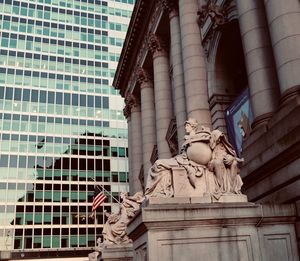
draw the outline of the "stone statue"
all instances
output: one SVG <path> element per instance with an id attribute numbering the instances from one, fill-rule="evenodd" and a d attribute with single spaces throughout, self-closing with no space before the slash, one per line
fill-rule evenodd
<path id="1" fill-rule="evenodd" d="M 170 159 L 158 159 L 149 170 L 145 193 L 145 197 L 172 197 L 174 193 L 172 185 L 171 169 L 175 167 L 183 167 L 186 171 L 190 184 L 195 187 L 195 178 L 202 176 L 206 165 L 211 158 L 212 153 L 209 144 L 211 133 L 209 129 L 202 127 L 198 132 L 197 128 L 198 124 L 195 119 L 190 119 L 185 122 L 185 129 L 187 134 L 184 138 L 184 142 L 181 147 L 180 154 Z"/>
<path id="2" fill-rule="evenodd" d="M 130 221 L 140 208 L 140 205 L 144 199 L 142 192 L 137 192 L 134 196 L 129 196 L 128 193 L 123 192 L 121 195 L 122 202 L 120 206 L 119 212 L 117 214 L 104 212 L 108 219 L 103 228 L 103 241 L 102 246 L 113 244 L 126 244 L 131 242 L 126 232 L 128 222 Z"/>
<path id="3" fill-rule="evenodd" d="M 218 130 L 211 131 L 203 126 L 198 130 L 198 122 L 194 119 L 189 119 L 185 124 L 186 134 L 181 149 L 180 154 L 170 159 L 158 159 L 149 170 L 145 193 L 145 197 L 174 197 L 174 169 L 179 168 L 184 168 L 188 180 L 194 192 L 201 188 L 203 192 L 201 195 L 207 194 L 218 200 L 222 195 L 233 194 L 241 194 L 242 181 L 239 175 L 238 163 L 244 161 L 236 156 L 236 153 L 224 134 Z"/>
<path id="4" fill-rule="evenodd" d="M 145 193 L 139 192 L 130 197 L 127 193 L 121 193 L 122 202 L 118 213 L 105 213 L 108 219 L 103 228 L 103 243 L 97 241 L 99 250 L 107 245 L 118 244 L 116 245 L 132 243 L 126 232 L 127 226 L 129 222 L 139 210 L 141 205 L 145 198 L 156 197 L 169 198 L 174 196 L 174 188 L 176 181 L 176 175 L 173 174 L 179 169 L 184 176 L 183 183 L 180 184 L 186 196 L 191 197 L 196 196 L 208 196 L 218 202 L 223 195 L 232 195 L 241 194 L 242 179 L 239 175 L 238 163 L 244 160 L 237 157 L 235 151 L 225 136 L 221 131 L 217 130 L 210 131 L 209 129 L 202 126 L 198 129 L 198 122 L 194 119 L 190 119 L 185 122 L 186 134 L 184 138 L 184 142 L 181 147 L 180 154 L 168 159 L 158 159 L 149 170 Z M 200 194 L 189 194 L 190 192 L 202 190 Z"/>
<path id="5" fill-rule="evenodd" d="M 239 159 L 236 155 L 236 153 L 224 134 L 218 130 L 213 130 L 211 134 L 210 145 L 212 152 L 212 158 L 208 165 L 209 170 L 213 172 L 216 178 L 217 188 L 215 193 L 215 197 L 219 197 L 223 194 L 233 193 L 234 194 L 241 194 L 242 180 L 238 173 L 238 162 L 243 162 L 243 159 Z"/>

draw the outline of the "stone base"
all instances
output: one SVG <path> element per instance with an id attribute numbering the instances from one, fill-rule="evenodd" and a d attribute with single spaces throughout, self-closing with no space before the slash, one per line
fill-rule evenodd
<path id="1" fill-rule="evenodd" d="M 212 202 L 226 203 L 239 202 L 248 202 L 247 196 L 242 194 L 226 194 L 228 195 L 223 195 L 218 199 L 212 198 Z"/>
<path id="2" fill-rule="evenodd" d="M 179 204 L 200 203 L 221 203 L 248 202 L 247 197 L 246 195 L 240 194 L 229 194 L 227 195 L 222 195 L 219 199 L 215 199 L 214 197 L 209 195 L 205 195 L 200 197 L 179 197 L 167 198 L 151 197 L 147 199 L 147 200 L 143 202 L 143 206 L 154 205 Z"/>
<path id="3" fill-rule="evenodd" d="M 133 259 L 133 249 L 132 244 L 127 244 L 122 246 L 118 245 L 111 245 L 105 246 L 105 248 L 101 250 L 101 261 L 117 261 L 121 260 L 128 261 L 132 261 Z"/>
<path id="4" fill-rule="evenodd" d="M 130 223 L 128 227 L 128 235 L 133 241 L 133 261 L 155 261 L 159 260 L 170 261 L 198 260 L 203 261 L 246 261 L 250 260 L 255 261 L 268 260 L 272 261 L 293 260 L 298 260 L 298 256 L 294 224 L 296 211 L 293 205 L 261 205 L 250 203 L 230 203 L 222 204 L 218 203 L 200 204 L 185 203 L 181 204 L 150 204 L 142 207 L 141 211 Z"/>

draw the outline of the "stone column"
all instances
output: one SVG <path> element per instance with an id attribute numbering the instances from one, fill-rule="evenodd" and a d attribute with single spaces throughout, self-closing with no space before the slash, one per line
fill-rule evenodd
<path id="1" fill-rule="evenodd" d="M 181 37 L 178 7 L 173 0 L 162 0 L 163 7 L 166 9 L 169 14 L 170 24 L 170 36 L 171 40 L 170 47 L 173 69 L 173 97 L 174 111 L 176 119 L 178 142 L 179 148 L 184 140 L 185 130 L 184 123 L 187 119 L 186 106 L 185 97 L 184 84 L 183 65 L 181 51 Z"/>
<path id="2" fill-rule="evenodd" d="M 251 127 L 254 129 L 266 123 L 270 118 L 278 106 L 279 90 L 278 81 L 276 73 L 276 69 L 272 51 L 271 42 L 269 36 L 266 18 L 265 16 L 263 2 L 259 0 L 252 0 L 250 1 L 236 0 L 239 17 L 239 21 L 242 40 L 248 77 L 248 81 L 250 89 L 252 108 L 254 116 L 254 121 Z"/>
<path id="3" fill-rule="evenodd" d="M 129 174 L 129 178 L 130 194 L 132 195 L 138 191 L 142 191 L 142 187 L 139 178 L 140 169 L 142 165 L 142 139 L 141 132 L 142 134 L 141 123 L 141 109 L 140 104 L 132 94 L 128 94 L 125 100 L 127 108 L 126 109 L 130 114 L 130 123 L 129 130 L 131 134 L 129 135 L 130 141 L 130 158 L 129 164 L 131 165 L 129 168 L 130 172 Z"/>
<path id="4" fill-rule="evenodd" d="M 168 144 L 166 140 L 166 136 L 169 125 L 172 118 L 172 101 L 171 86 L 169 68 L 169 63 L 168 54 L 165 43 L 157 36 L 152 33 L 149 37 L 149 47 L 153 55 L 154 84 L 155 94 L 156 125 L 157 144 L 158 154 L 158 158 L 170 158 L 171 155 Z"/>
<path id="5" fill-rule="evenodd" d="M 287 1 L 275 0 L 264 0 L 269 28 L 277 70 L 280 87 L 281 97 L 281 102 L 285 102 L 296 95 L 299 95 L 300 91 L 300 75 L 299 71 L 300 65 L 300 57 L 299 53 L 300 39 L 300 4 L 299 0 L 291 0 Z"/>
<path id="6" fill-rule="evenodd" d="M 156 126 L 155 117 L 154 94 L 154 89 L 152 80 L 147 71 L 142 68 L 137 69 L 138 80 L 140 84 L 141 94 L 141 107 L 142 129 L 143 155 L 144 177 L 144 182 L 148 181 L 147 180 L 148 172 L 152 164 L 151 164 L 150 160 L 153 148 L 156 143 Z"/>
<path id="7" fill-rule="evenodd" d="M 132 192 L 133 184 L 133 180 L 131 177 L 132 172 L 133 174 L 132 167 L 132 137 L 131 116 L 131 111 L 130 107 L 126 104 L 123 110 L 123 113 L 127 120 L 128 138 L 128 166 L 129 184 L 130 194 L 133 195 Z"/>
<path id="8" fill-rule="evenodd" d="M 179 0 L 179 9 L 181 33 L 182 55 L 184 72 L 185 90 L 187 113 L 188 117 L 196 118 L 200 125 L 211 127 L 211 117 L 208 100 L 208 87 L 206 65 L 206 57 L 202 46 L 199 27 L 197 23 L 197 15 L 198 7 L 197 0 Z"/>

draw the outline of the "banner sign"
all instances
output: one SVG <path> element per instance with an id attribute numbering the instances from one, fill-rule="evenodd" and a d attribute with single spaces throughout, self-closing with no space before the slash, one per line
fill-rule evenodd
<path id="1" fill-rule="evenodd" d="M 243 141 L 249 136 L 251 129 L 251 125 L 253 121 L 253 115 L 249 98 L 250 96 L 248 87 L 242 92 L 230 106 L 226 109 L 225 114 L 225 118 L 227 127 L 228 135 L 229 142 L 233 145 L 236 150 L 238 156 L 241 157 Z"/>

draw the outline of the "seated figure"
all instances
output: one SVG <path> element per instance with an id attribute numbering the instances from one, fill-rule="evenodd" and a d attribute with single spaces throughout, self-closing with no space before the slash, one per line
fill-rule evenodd
<path id="1" fill-rule="evenodd" d="M 217 200 L 224 194 L 241 194 L 242 181 L 238 173 L 238 162 L 244 161 L 236 157 L 236 153 L 224 134 L 218 130 L 211 131 L 204 127 L 197 129 L 198 124 L 195 119 L 189 119 L 185 124 L 186 134 L 179 155 L 169 159 L 158 159 L 149 170 L 145 193 L 145 197 L 174 197 L 174 191 L 172 179 L 172 168 L 176 168 L 180 167 L 184 168 L 190 184 L 197 191 L 197 180 L 202 179 L 200 183 L 202 191 L 204 186 L 204 193 L 209 194 Z"/>
<path id="2" fill-rule="evenodd" d="M 172 185 L 171 169 L 175 167 L 183 167 L 186 171 L 190 184 L 195 187 L 195 178 L 202 176 L 206 165 L 211 158 L 211 151 L 209 145 L 211 135 L 210 130 L 203 127 L 199 130 L 197 130 L 198 122 L 194 119 L 190 119 L 185 122 L 185 129 L 187 134 L 184 138 L 184 142 L 181 147 L 180 154 L 170 159 L 158 159 L 149 170 L 145 193 L 145 197 L 172 197 L 174 193 Z"/>

